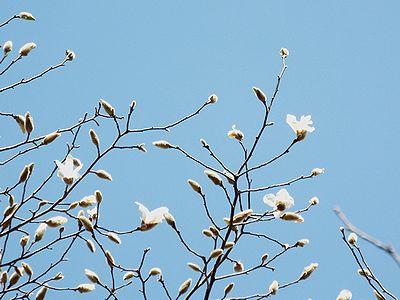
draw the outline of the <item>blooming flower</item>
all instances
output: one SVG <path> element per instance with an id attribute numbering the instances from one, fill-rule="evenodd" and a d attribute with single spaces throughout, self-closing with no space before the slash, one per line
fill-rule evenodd
<path id="1" fill-rule="evenodd" d="M 351 291 L 345 289 L 341 291 L 337 297 L 336 300 L 350 300 L 352 299 L 352 295 Z"/>
<path id="2" fill-rule="evenodd" d="M 61 161 L 56 160 L 55 162 L 59 170 L 58 171 L 57 176 L 63 180 L 66 184 L 71 185 L 76 178 L 77 180 L 80 176 L 80 174 L 78 173 L 83 166 L 78 159 L 76 159 L 70 155 L 68 155 L 64 163 L 59 162 Z"/>
<path id="3" fill-rule="evenodd" d="M 264 203 L 272 207 L 272 208 L 277 211 L 274 213 L 275 217 L 280 217 L 280 216 L 285 209 L 290 208 L 294 205 L 294 200 L 289 194 L 286 189 L 280 189 L 276 194 L 276 195 L 272 194 L 268 194 L 263 197 L 263 199 Z"/>
<path id="4" fill-rule="evenodd" d="M 150 212 L 144 205 L 138 202 L 134 202 L 139 206 L 139 210 L 141 213 L 141 224 L 140 228 L 142 231 L 146 231 L 151 229 L 157 225 L 159 223 L 161 223 L 164 218 L 164 214 L 168 212 L 170 210 L 166 207 L 162 207 L 155 209 Z"/>
<path id="5" fill-rule="evenodd" d="M 316 128 L 309 126 L 313 124 L 312 120 L 310 115 L 305 116 L 301 116 L 300 120 L 298 121 L 296 117 L 294 115 L 288 114 L 286 120 L 286 121 L 296 134 L 297 136 L 297 140 L 300 141 L 304 139 L 307 133 L 308 132 L 312 133 L 315 129 Z"/>

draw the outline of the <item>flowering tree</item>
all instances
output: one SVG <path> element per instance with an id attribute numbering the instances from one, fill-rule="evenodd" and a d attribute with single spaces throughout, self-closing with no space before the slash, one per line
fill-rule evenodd
<path id="1" fill-rule="evenodd" d="M 276 101 L 281 83 L 287 68 L 286 60 L 289 54 L 287 48 L 281 48 L 280 55 L 282 66 L 270 98 L 259 88 L 253 86 L 253 92 L 264 115 L 255 137 L 249 137 L 233 125 L 227 134 L 241 149 L 240 164 L 236 169 L 225 162 L 223 156 L 216 153 L 208 142 L 200 137 L 200 145 L 211 158 L 211 163 L 189 152 L 184 147 L 167 140 L 154 141 L 153 146 L 163 150 L 174 151 L 203 169 L 209 184 L 222 192 L 221 210 L 224 215 L 223 219 L 210 208 L 209 198 L 205 190 L 195 179 L 189 178 L 187 183 L 201 202 L 209 225 L 204 229 L 199 229 L 199 239 L 202 235 L 211 241 L 206 250 L 197 250 L 188 240 L 185 232 L 166 205 L 150 211 L 145 204 L 136 202 L 140 216 L 140 223 L 136 224 L 119 219 L 111 227 L 103 224 L 103 192 L 96 190 L 89 196 L 79 195 L 79 187 L 92 177 L 111 182 L 114 177 L 107 171 L 97 166 L 113 152 L 128 150 L 148 151 L 143 143 L 132 143 L 133 137 L 146 135 L 152 132 L 166 132 L 183 125 L 190 126 L 189 121 L 201 113 L 205 108 L 217 103 L 218 95 L 212 94 L 194 111 L 166 125 L 155 125 L 147 127 L 134 127 L 132 119 L 137 106 L 135 101 L 130 102 L 126 114 L 118 113 L 122 109 L 101 98 L 91 114 L 85 113 L 79 121 L 64 128 L 52 128 L 47 135 L 35 135 L 34 117 L 28 112 L 22 115 L 11 112 L 0 112 L 0 116 L 9 120 L 9 126 L 19 126 L 22 133 L 13 144 L 0 146 L 1 167 L 12 165 L 19 168 L 19 176 L 12 174 L 2 176 L 0 194 L 4 210 L 0 235 L 1 258 L 0 299 L 43 299 L 74 292 L 96 294 L 95 298 L 120 299 L 122 289 L 139 289 L 143 299 L 149 299 L 148 287 L 152 279 L 156 277 L 165 299 L 262 299 L 275 295 L 281 290 L 296 285 L 309 278 L 318 266 L 318 262 L 305 262 L 303 270 L 286 282 L 271 280 L 268 289 L 263 287 L 249 295 L 233 295 L 235 280 L 258 271 L 269 273 L 279 268 L 286 268 L 284 264 L 279 265 L 281 257 L 308 244 L 309 239 L 301 238 L 290 244 L 283 242 L 284 237 L 276 237 L 266 232 L 264 224 L 284 222 L 302 223 L 306 214 L 320 202 L 317 197 L 311 198 L 304 207 L 295 209 L 295 201 L 286 188 L 297 183 L 323 174 L 324 168 L 313 168 L 307 173 L 279 183 L 256 186 L 252 183 L 256 172 L 269 166 L 288 154 L 291 149 L 304 141 L 315 129 L 310 115 L 299 117 L 288 114 L 285 120 L 295 134 L 285 150 L 266 160 L 260 153 L 263 163 L 254 163 L 257 150 L 264 135 L 273 124 L 270 120 L 270 113 Z M 150 249 L 145 247 L 141 258 L 136 265 L 123 264 L 108 250 L 111 244 L 122 244 L 122 237 L 134 239 L 137 234 L 145 235 L 164 221 L 176 235 L 177 246 L 185 249 L 193 260 L 184 263 L 194 272 L 192 278 L 184 278 L 178 283 L 169 283 L 159 266 L 145 270 Z M 78 282 L 74 285 L 64 284 L 63 268 L 71 250 L 83 246 L 86 255 L 96 255 L 104 258 L 101 267 L 108 270 L 107 277 L 100 276 L 91 270 L 92 266 L 84 266 L 87 282 Z M 63 137 L 67 140 L 67 148 L 42 180 L 35 180 L 35 162 L 20 167 L 19 159 L 53 146 Z M 357 236 L 353 233 L 347 239 L 342 229 L 343 238 L 360 267 L 359 273 L 368 281 L 378 299 L 397 298 L 383 286 L 369 267 L 357 243 Z M 279 250 L 261 255 L 256 263 L 248 266 L 239 260 L 240 246 L 250 239 L 261 240 L 272 244 Z M 14 59 L 10 63 L 8 57 L 14 53 L 12 41 L 3 43 L 3 56 L 0 62 L 2 76 L 23 58 L 28 57 L 37 44 L 31 42 L 23 45 Z M 61 62 L 42 71 L 31 77 L 0 88 L 0 94 L 31 82 L 74 60 L 76 54 L 68 49 Z M 94 131 L 93 126 L 113 128 L 115 134 L 111 142 L 103 142 L 102 136 Z M 1 23 L 0 28 L 18 19 L 36 21 L 32 13 L 22 12 Z M 79 159 L 81 144 L 90 141 L 92 158 L 84 161 Z M 256 210 L 254 203 L 259 200 L 255 195 L 261 192 L 265 193 L 263 200 L 265 205 L 263 210 Z M 35 262 L 40 255 L 49 255 L 48 263 L 34 268 Z M 343 289 L 337 299 L 351 299 L 351 292 Z M 48 191 L 56 189 L 58 195 L 53 201 L 48 200 Z M 82 268 L 74 268 L 74 272 L 82 272 Z M 57 246 L 58 254 L 52 251 Z"/>

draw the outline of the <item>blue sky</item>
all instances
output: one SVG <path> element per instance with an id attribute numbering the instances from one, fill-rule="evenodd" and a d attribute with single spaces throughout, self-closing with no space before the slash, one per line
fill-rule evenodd
<path id="1" fill-rule="evenodd" d="M 133 119 L 135 127 L 166 124 L 196 109 L 209 94 L 216 93 L 220 100 L 196 118 L 168 133 L 159 132 L 131 137 L 134 143 L 145 142 L 149 153 L 115 152 L 99 165 L 113 174 L 114 182 L 106 183 L 90 179 L 72 196 L 78 198 L 101 188 L 104 195 L 104 223 L 117 228 L 126 229 L 137 225 L 139 217 L 134 201 L 142 202 L 151 208 L 167 205 L 192 246 L 208 253 L 210 246 L 200 233 L 207 224 L 206 219 L 197 213 L 201 208 L 200 199 L 187 187 L 186 180 L 193 177 L 203 185 L 217 211 L 222 194 L 203 176 L 203 170 L 175 152 L 164 152 L 149 146 L 153 140 L 167 139 L 207 161 L 211 161 L 198 142 L 204 137 L 227 164 L 236 169 L 241 157 L 239 146 L 225 135 L 234 123 L 245 133 L 245 144 L 250 145 L 261 121 L 262 109 L 250 89 L 255 84 L 271 96 L 280 67 L 279 48 L 289 48 L 288 69 L 271 116 L 275 124 L 262 140 L 253 163 L 262 162 L 279 153 L 290 143 L 293 133 L 285 122 L 286 114 L 312 114 L 316 130 L 281 160 L 255 177 L 256 184 L 263 185 L 287 180 L 317 167 L 326 168 L 325 175 L 287 188 L 296 199 L 296 208 L 304 207 L 311 197 L 317 195 L 321 204 L 306 215 L 305 224 L 262 224 L 259 229 L 291 243 L 302 237 L 311 239 L 309 247 L 298 249 L 279 262 L 274 273 L 259 273 L 238 282 L 233 295 L 265 291 L 272 280 L 291 281 L 311 262 L 318 262 L 320 267 L 312 278 L 277 295 L 276 299 L 333 299 L 343 287 L 352 290 L 355 299 L 372 299 L 372 294 L 365 281 L 356 274 L 356 265 L 340 238 L 339 221 L 331 210 L 338 205 L 356 225 L 383 241 L 389 241 L 399 249 L 398 166 L 399 93 L 398 74 L 400 64 L 396 49 L 400 46 L 398 13 L 400 6 L 397 1 L 315 1 L 311 2 L 295 1 L 121 1 L 117 4 L 104 1 L 65 2 L 53 1 L 28 2 L 7 0 L 2 3 L 2 20 L 21 11 L 29 11 L 38 19 L 35 23 L 16 21 L 1 30 L 1 42 L 12 39 L 16 49 L 26 42 L 36 42 L 37 48 L 2 80 L 1 86 L 30 75 L 62 60 L 66 48 L 74 49 L 78 57 L 67 66 L 31 84 L 0 95 L 1 111 L 24 114 L 28 109 L 35 118 L 36 134 L 43 134 L 72 124 L 87 111 L 92 111 L 100 98 L 108 99 L 119 112 L 125 112 L 131 100 L 136 99 L 138 106 Z M 177 242 L 177 236 L 164 224 L 151 231 L 124 239 L 121 246 L 110 245 L 110 249 L 121 262 L 137 265 L 143 247 L 153 247 L 145 267 L 159 266 L 172 290 L 193 273 L 184 265 L 192 259 Z M 370 263 L 389 290 L 399 294 L 398 269 L 387 255 L 360 241 Z M 84 281 L 83 268 L 89 268 L 105 276 L 102 257 L 92 257 L 85 249 L 70 253 L 70 263 L 65 265 L 66 283 L 76 284 Z M 39 174 L 44 175 L 55 159 L 60 159 L 65 149 L 66 139 L 34 156 Z M 263 253 L 277 250 L 259 240 L 255 246 L 242 246 L 237 258 L 248 264 Z M 13 122 L 0 120 L 0 146 L 21 138 Z M 74 154 L 85 163 L 95 154 L 83 137 L 81 149 Z M 11 166 L 0 170 L 0 178 L 30 162 L 32 157 L 19 159 Z M 98 130 L 104 144 L 114 135 L 113 127 L 108 124 Z M 155 283 L 151 284 L 150 299 L 160 299 L 161 288 Z M 63 189 L 60 181 L 54 181 L 54 189 L 45 197 L 56 197 Z M 120 295 L 124 300 L 136 295 L 138 286 L 134 285 Z M 261 192 L 254 200 L 255 208 L 263 209 Z M 99 299 L 95 294 L 87 294 L 83 299 Z M 66 294 L 64 299 L 74 299 L 75 294 Z"/>

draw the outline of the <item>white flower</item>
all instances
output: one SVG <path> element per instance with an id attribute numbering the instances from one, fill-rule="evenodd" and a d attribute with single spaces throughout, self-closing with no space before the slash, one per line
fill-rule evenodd
<path id="1" fill-rule="evenodd" d="M 301 116 L 300 120 L 298 122 L 297 119 L 294 115 L 288 114 L 286 120 L 286 121 L 296 134 L 297 136 L 297 140 L 300 141 L 304 139 L 307 133 L 308 132 L 312 133 L 315 129 L 316 128 L 309 126 L 313 124 L 312 120 L 310 115 L 305 116 Z"/>
<path id="2" fill-rule="evenodd" d="M 290 196 L 286 189 L 280 189 L 276 194 L 276 195 L 272 194 L 268 194 L 263 197 L 263 199 L 264 203 L 270 206 L 275 210 L 277 210 L 278 211 L 274 213 L 275 217 L 279 217 L 285 209 L 293 207 L 294 203 L 294 199 Z"/>
<path id="3" fill-rule="evenodd" d="M 90 219 L 95 220 L 97 219 L 97 206 L 92 209 L 88 209 L 87 212 Z"/>
<path id="4" fill-rule="evenodd" d="M 83 165 L 81 164 L 79 160 L 76 159 L 70 155 L 68 155 L 64 163 L 59 162 L 61 161 L 56 160 L 55 162 L 59 170 L 57 176 L 63 180 L 66 184 L 71 185 L 76 178 L 77 180 L 80 176 L 79 172 Z"/>
<path id="5" fill-rule="evenodd" d="M 134 202 L 139 206 L 139 210 L 141 213 L 141 225 L 140 229 L 143 231 L 146 231 L 151 229 L 157 225 L 159 223 L 161 223 L 164 218 L 164 214 L 168 212 L 170 210 L 166 207 L 162 207 L 155 209 L 150 212 L 144 205 L 138 202 Z"/>
<path id="6" fill-rule="evenodd" d="M 352 299 L 352 295 L 351 291 L 345 289 L 341 291 L 337 297 L 336 300 L 350 300 Z"/>
<path id="7" fill-rule="evenodd" d="M 324 168 L 314 168 L 311 172 L 312 176 L 317 176 L 322 174 L 326 171 L 325 170 Z"/>

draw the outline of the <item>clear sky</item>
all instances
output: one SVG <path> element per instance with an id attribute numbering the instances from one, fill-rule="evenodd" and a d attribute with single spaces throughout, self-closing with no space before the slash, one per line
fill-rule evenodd
<path id="1" fill-rule="evenodd" d="M 206 161 L 210 160 L 197 141 L 204 137 L 228 165 L 236 168 L 241 157 L 239 146 L 225 135 L 233 123 L 245 133 L 245 142 L 249 146 L 261 122 L 262 108 L 250 89 L 255 84 L 271 96 L 280 67 L 279 48 L 289 48 L 288 69 L 271 117 L 275 124 L 261 141 L 254 163 L 264 161 L 281 152 L 291 141 L 293 133 L 285 122 L 286 114 L 312 114 L 316 130 L 281 160 L 255 177 L 255 185 L 268 185 L 308 173 L 313 167 L 325 167 L 325 175 L 289 187 L 298 208 L 304 207 L 312 196 L 318 196 L 321 204 L 305 215 L 304 224 L 283 223 L 262 224 L 258 229 L 289 243 L 301 238 L 310 238 L 309 248 L 297 249 L 276 263 L 276 272 L 259 272 L 238 282 L 232 295 L 243 295 L 265 291 L 274 278 L 283 283 L 292 280 L 311 262 L 319 262 L 319 268 L 309 280 L 277 294 L 276 299 L 334 299 L 342 288 L 353 290 L 353 299 L 373 299 L 368 283 L 356 274 L 357 267 L 337 230 L 341 224 L 331 210 L 338 205 L 356 225 L 383 241 L 389 241 L 400 250 L 399 231 L 398 137 L 399 121 L 399 33 L 399 1 L 151 1 L 34 1 L 6 0 L 1 3 L 1 20 L 21 11 L 29 11 L 38 19 L 33 23 L 17 20 L 1 30 L 1 42 L 12 39 L 16 49 L 26 42 L 36 42 L 37 48 L 1 80 L 1 86 L 31 75 L 62 60 L 66 48 L 73 49 L 78 57 L 66 67 L 26 86 L 0 94 L 0 110 L 22 114 L 29 110 L 34 117 L 37 135 L 73 124 L 87 111 L 92 112 L 100 98 L 108 99 L 119 112 L 125 112 L 131 100 L 135 98 L 138 104 L 133 120 L 136 127 L 165 124 L 193 111 L 212 93 L 219 95 L 219 101 L 196 118 L 169 133 L 161 132 L 134 136 L 131 141 L 146 143 L 149 153 L 115 152 L 99 165 L 114 175 L 112 184 L 89 179 L 73 196 L 79 198 L 101 188 L 104 195 L 104 224 L 120 229 L 128 229 L 138 225 L 139 217 L 134 201 L 139 201 L 151 208 L 167 205 L 175 217 L 179 227 L 193 247 L 208 253 L 210 246 L 200 232 L 208 225 L 205 218 L 197 212 L 201 209 L 200 199 L 186 186 L 188 177 L 198 180 L 217 209 L 222 195 L 205 177 L 202 169 L 175 152 L 164 152 L 149 146 L 153 140 L 166 139 L 181 146 Z M 137 266 L 143 248 L 152 247 L 146 267 L 160 266 L 170 290 L 176 289 L 185 278 L 196 276 L 185 264 L 195 259 L 187 254 L 170 228 L 164 223 L 151 231 L 123 238 L 122 246 L 109 245 L 117 260 Z M 85 281 L 84 268 L 92 269 L 107 279 L 103 257 L 92 255 L 82 246 L 69 255 L 70 261 L 62 269 L 66 276 L 65 282 L 73 285 Z M 388 255 L 360 241 L 369 262 L 387 288 L 400 295 L 399 270 Z M 45 175 L 55 159 L 60 159 L 65 151 L 65 139 L 48 151 L 42 151 L 36 159 L 38 174 Z M 277 249 L 262 241 L 241 247 L 236 258 L 248 265 L 266 251 L 273 253 Z M 0 120 L 0 146 L 22 138 L 13 122 Z M 33 158 L 21 158 L 8 168 L 0 169 L 0 186 L 17 170 Z M 89 144 L 74 153 L 84 163 L 95 154 Z M 105 144 L 115 133 L 111 125 L 98 130 Z M 162 299 L 160 286 L 154 281 L 150 285 L 150 299 Z M 138 284 L 121 292 L 121 299 L 129 299 L 138 294 Z M 54 190 L 45 196 L 52 198 L 62 192 L 62 182 L 54 181 Z M 256 209 L 264 209 L 261 192 L 254 200 Z M 86 294 L 81 299 L 100 299 L 99 294 Z M 61 299 L 75 299 L 75 293 L 67 293 Z M 48 262 L 44 256 L 39 264 Z"/>

